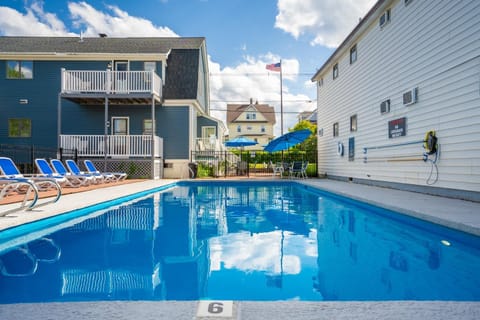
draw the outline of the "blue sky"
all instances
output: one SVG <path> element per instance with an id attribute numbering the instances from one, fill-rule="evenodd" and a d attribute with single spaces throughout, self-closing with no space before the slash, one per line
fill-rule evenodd
<path id="1" fill-rule="evenodd" d="M 374 4 L 375 0 L 164 0 L 86 0 L 82 1 L 44 0 L 0 0 L 0 35 L 77 36 L 82 32 L 86 36 L 96 36 L 100 33 L 105 33 L 112 37 L 129 36 L 200 36 L 206 38 L 209 62 L 212 115 L 225 121 L 227 103 L 247 103 L 250 98 L 273 106 L 280 113 L 280 85 L 278 73 L 270 72 L 265 69 L 266 64 L 278 62 L 281 58 L 283 65 L 283 92 L 284 132 L 295 124 L 297 112 L 316 109 L 316 90 L 310 79 L 315 72 L 328 58 L 342 41 Z M 276 135 L 280 130 L 280 116 L 277 112 Z"/>

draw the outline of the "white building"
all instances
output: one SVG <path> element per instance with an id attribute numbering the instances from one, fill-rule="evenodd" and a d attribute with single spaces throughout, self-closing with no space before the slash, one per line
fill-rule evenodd
<path id="1" fill-rule="evenodd" d="M 368 183 L 480 201 L 480 0 L 449 1 L 445 0 L 379 0 L 311 79 L 317 83 L 319 173 L 334 178 L 364 183 Z M 439 152 L 424 156 L 424 142 L 427 132 L 435 130 Z"/>

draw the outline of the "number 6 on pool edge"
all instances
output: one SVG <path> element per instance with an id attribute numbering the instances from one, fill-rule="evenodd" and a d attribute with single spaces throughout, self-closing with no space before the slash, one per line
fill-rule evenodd
<path id="1" fill-rule="evenodd" d="M 208 305 L 208 312 L 214 314 L 222 313 L 223 311 L 223 303 L 217 302 L 213 302 Z"/>

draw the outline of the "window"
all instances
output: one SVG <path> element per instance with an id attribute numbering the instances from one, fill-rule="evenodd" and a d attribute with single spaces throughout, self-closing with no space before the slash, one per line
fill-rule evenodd
<path id="1" fill-rule="evenodd" d="M 13 118 L 8 120 L 8 133 L 9 137 L 16 138 L 24 138 L 31 137 L 31 119 L 23 118 Z"/>
<path id="2" fill-rule="evenodd" d="M 144 62 L 144 71 L 155 71 L 156 69 L 156 62 L 152 61 L 146 61 L 148 62 Z"/>
<path id="3" fill-rule="evenodd" d="M 382 29 L 389 21 L 390 23 L 390 9 L 388 9 L 380 16 L 379 20 L 379 24 Z"/>
<path id="4" fill-rule="evenodd" d="M 357 59 L 357 49 L 355 44 L 350 50 L 350 64 L 353 64 Z"/>
<path id="5" fill-rule="evenodd" d="M 388 99 L 386 100 L 382 102 L 381 101 L 380 108 L 380 113 L 382 114 L 391 112 L 390 111 L 390 99 Z"/>
<path id="6" fill-rule="evenodd" d="M 354 132 L 357 131 L 357 115 L 352 115 L 350 118 L 350 132 Z"/>
<path id="7" fill-rule="evenodd" d="M 253 129 L 252 126 L 247 126 L 247 131 L 251 131 Z"/>
<path id="8" fill-rule="evenodd" d="M 152 119 L 144 119 L 143 122 L 143 135 L 150 135 L 152 134 L 153 124 Z"/>
<path id="9" fill-rule="evenodd" d="M 266 128 L 265 125 L 262 125 L 261 128 L 261 132 L 264 133 L 266 132 Z"/>
<path id="10" fill-rule="evenodd" d="M 321 78 L 318 82 L 318 86 L 321 87 L 323 86 L 323 78 Z"/>
<path id="11" fill-rule="evenodd" d="M 256 113 L 252 112 L 246 114 L 246 119 L 249 120 L 255 120 L 256 118 Z"/>
<path id="12" fill-rule="evenodd" d="M 339 135 L 339 123 L 337 122 L 333 124 L 333 135 L 334 137 L 338 137 Z"/>
<path id="13" fill-rule="evenodd" d="M 33 62 L 31 61 L 7 61 L 7 69 L 6 67 L 7 73 L 7 79 L 32 79 L 33 77 Z"/>
<path id="14" fill-rule="evenodd" d="M 333 79 L 336 79 L 338 76 L 339 71 L 338 68 L 338 63 L 334 65 L 333 68 Z"/>
<path id="15" fill-rule="evenodd" d="M 239 124 L 237 127 L 237 132 L 241 132 L 241 127 Z"/>

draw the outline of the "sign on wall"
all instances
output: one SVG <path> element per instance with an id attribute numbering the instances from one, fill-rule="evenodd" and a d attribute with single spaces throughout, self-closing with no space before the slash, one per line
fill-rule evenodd
<path id="1" fill-rule="evenodd" d="M 395 138 L 403 136 L 406 136 L 406 117 L 405 117 L 397 119 L 393 120 L 392 120 L 388 122 L 388 126 L 389 138 Z"/>

